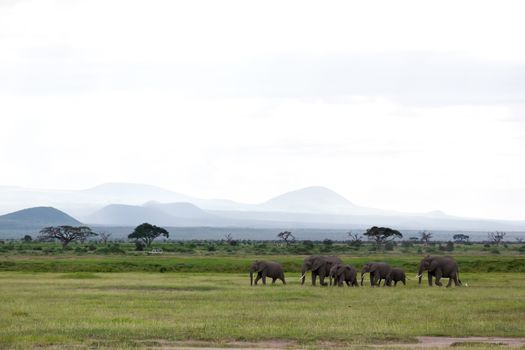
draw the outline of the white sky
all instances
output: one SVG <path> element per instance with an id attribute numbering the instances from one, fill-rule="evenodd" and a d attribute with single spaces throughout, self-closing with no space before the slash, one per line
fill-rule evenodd
<path id="1" fill-rule="evenodd" d="M 328 186 L 357 204 L 387 209 L 422 212 L 439 209 L 451 214 L 478 217 L 525 219 L 525 46 L 523 42 L 525 4 L 521 1 L 395 1 L 186 1 L 146 1 L 0 0 L 0 184 L 30 187 L 80 189 L 106 182 L 132 182 L 153 184 L 193 196 L 226 198 L 247 202 L 259 202 L 286 191 L 312 185 Z"/>

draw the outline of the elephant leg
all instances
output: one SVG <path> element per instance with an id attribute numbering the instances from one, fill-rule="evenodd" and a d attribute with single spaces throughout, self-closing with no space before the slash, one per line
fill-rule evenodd
<path id="1" fill-rule="evenodd" d="M 432 285 L 432 280 L 433 276 L 431 272 L 429 270 L 428 275 L 428 283 L 431 288 L 433 284 Z"/>
<path id="2" fill-rule="evenodd" d="M 438 269 L 435 274 L 435 283 L 436 285 L 441 287 L 443 285 L 440 281 L 442 277 L 442 272 Z"/>
<path id="3" fill-rule="evenodd" d="M 322 271 L 319 276 L 320 280 L 320 284 L 323 286 L 327 286 L 328 285 L 325 281 L 324 283 L 325 275 Z"/>
<path id="4" fill-rule="evenodd" d="M 284 276 L 280 278 L 284 286 L 285 284 L 286 286 L 286 282 Z"/>
<path id="5" fill-rule="evenodd" d="M 272 285 L 274 285 L 276 280 L 276 278 L 272 278 Z"/>
<path id="6" fill-rule="evenodd" d="M 448 282 L 446 286 L 446 288 L 449 288 L 451 286 L 453 279 L 452 277 L 449 277 Z"/>
<path id="7" fill-rule="evenodd" d="M 396 287 L 398 282 L 396 279 L 394 282 L 394 287 Z"/>
<path id="8" fill-rule="evenodd" d="M 260 273 L 258 273 L 256 278 L 254 282 L 254 285 L 257 285 L 258 282 L 262 277 Z"/>
<path id="9" fill-rule="evenodd" d="M 460 287 L 461 286 L 461 282 L 460 284 L 459 279 L 457 275 L 454 275 L 453 279 L 456 287 Z"/>
<path id="10" fill-rule="evenodd" d="M 371 286 L 372 287 L 376 286 L 377 281 L 376 278 L 377 278 L 376 274 L 372 274 L 371 272 L 370 276 L 370 280 Z"/>
<path id="11" fill-rule="evenodd" d="M 317 273 L 313 271 L 312 272 L 312 285 L 314 286 L 316 285 Z"/>
<path id="12" fill-rule="evenodd" d="M 263 285 L 266 285 L 266 279 L 267 275 L 265 274 L 263 274 L 262 277 Z"/>

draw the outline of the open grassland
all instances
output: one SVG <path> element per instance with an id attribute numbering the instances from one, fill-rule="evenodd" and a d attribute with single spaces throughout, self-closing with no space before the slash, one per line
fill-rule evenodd
<path id="1" fill-rule="evenodd" d="M 286 271 L 299 272 L 305 256 L 184 256 L 170 254 L 150 256 L 146 255 L 102 256 L 79 256 L 71 255 L 47 256 L 0 255 L 0 271 L 53 272 L 192 272 L 196 273 L 217 272 L 240 273 L 248 271 L 250 265 L 256 259 L 277 261 L 281 263 Z M 454 258 L 458 261 L 461 272 L 525 272 L 525 256 L 468 256 L 453 254 Z M 395 266 L 401 267 L 408 271 L 416 272 L 420 261 L 425 255 L 392 255 L 377 254 L 369 256 L 338 255 L 344 262 L 359 268 L 366 262 L 375 261 L 383 261 Z"/>
<path id="2" fill-rule="evenodd" d="M 247 273 L 183 273 L 179 272 L 157 273 L 134 272 L 130 273 L 96 273 L 92 272 L 50 273 L 3 271 L 0 276 L 0 349 L 20 349 L 50 347 L 59 348 L 98 348 L 169 347 L 183 341 L 195 341 L 205 345 L 223 345 L 229 342 L 289 341 L 300 346 L 316 347 L 339 346 L 360 347 L 391 342 L 402 343 L 414 342 L 416 336 L 492 336 L 523 337 L 525 333 L 525 279 L 523 273 L 462 273 L 462 280 L 470 287 L 454 288 L 418 287 L 411 271 L 407 287 L 385 288 L 340 288 L 300 286 L 297 273 L 287 272 L 288 285 L 250 287 Z M 475 344 L 471 348 L 481 347 Z"/>

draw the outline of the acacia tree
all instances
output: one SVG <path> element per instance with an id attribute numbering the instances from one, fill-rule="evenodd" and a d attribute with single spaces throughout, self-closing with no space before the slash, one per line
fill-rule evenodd
<path id="1" fill-rule="evenodd" d="M 432 238 L 433 237 L 433 233 L 428 231 L 419 231 L 420 241 L 424 243 L 425 246 L 427 246 L 429 242 Z"/>
<path id="2" fill-rule="evenodd" d="M 148 248 L 153 241 L 157 238 L 161 236 L 166 236 L 164 237 L 169 238 L 169 233 L 166 229 L 148 223 L 144 223 L 137 226 L 132 233 L 128 235 L 128 239 L 135 239 L 136 241 L 140 241 L 144 243 Z"/>
<path id="3" fill-rule="evenodd" d="M 232 234 L 231 233 L 227 233 L 225 236 L 225 239 L 228 244 L 232 246 L 236 246 L 238 242 L 234 238 Z"/>
<path id="4" fill-rule="evenodd" d="M 100 232 L 99 234 L 100 242 L 104 245 L 108 244 L 107 243 L 107 242 L 112 234 L 110 233 L 104 232 Z"/>
<path id="5" fill-rule="evenodd" d="M 277 237 L 281 239 L 285 242 L 287 246 L 291 243 L 295 242 L 295 236 L 289 231 L 283 231 L 278 234 Z"/>
<path id="6" fill-rule="evenodd" d="M 380 227 L 374 226 L 366 230 L 366 232 L 362 234 L 368 238 L 376 243 L 377 247 L 381 247 L 384 243 L 392 241 L 396 238 L 403 238 L 402 234 L 398 231 L 387 227 Z"/>
<path id="7" fill-rule="evenodd" d="M 457 243 L 468 243 L 468 242 L 470 238 L 468 235 L 462 234 L 455 234 L 453 237 L 454 241 Z"/>
<path id="8" fill-rule="evenodd" d="M 355 247 L 359 247 L 362 245 L 362 241 L 361 236 L 359 233 L 354 233 L 351 231 L 347 232 L 347 234 L 349 237 L 350 241 L 349 245 Z"/>
<path id="9" fill-rule="evenodd" d="M 53 227 L 52 226 L 43 228 L 40 232 L 39 240 L 53 240 L 58 239 L 62 244 L 64 248 L 71 242 L 76 240 L 85 241 L 87 238 L 98 235 L 92 231 L 90 227 L 84 226 L 80 226 L 76 227 L 67 225 Z"/>
<path id="10" fill-rule="evenodd" d="M 502 242 L 506 234 L 506 232 L 494 231 L 496 232 L 492 232 L 488 233 L 488 240 L 497 246 Z"/>

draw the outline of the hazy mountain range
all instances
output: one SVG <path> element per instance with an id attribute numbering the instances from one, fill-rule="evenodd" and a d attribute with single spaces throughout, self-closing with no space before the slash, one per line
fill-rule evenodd
<path id="1" fill-rule="evenodd" d="M 150 185 L 115 183 L 109 183 L 84 190 L 37 190 L 14 187 L 0 187 L 0 214 L 29 207 L 39 207 L 31 210 L 0 216 L 0 228 L 4 229 L 62 224 L 73 224 L 79 221 L 86 224 L 110 226 L 132 226 L 145 222 L 149 222 L 164 226 L 199 227 L 305 228 L 342 228 L 351 229 L 364 228 L 374 225 L 392 226 L 399 229 L 460 230 L 496 230 L 519 231 L 525 230 L 525 221 L 509 221 L 461 218 L 448 215 L 439 211 L 424 213 L 406 213 L 363 207 L 355 204 L 331 190 L 323 187 L 310 187 L 286 193 L 259 204 L 246 204 L 224 199 L 200 199 Z M 42 208 L 42 206 L 58 208 L 64 213 L 52 208 Z"/>

